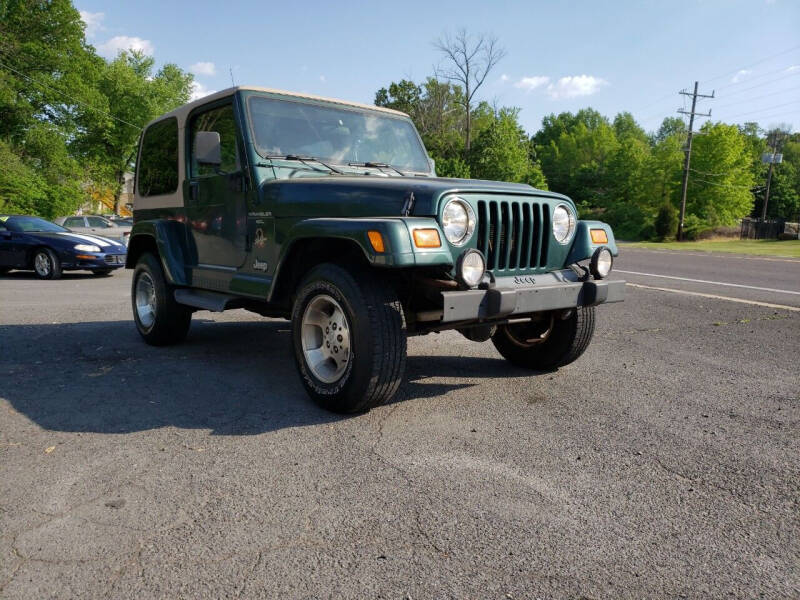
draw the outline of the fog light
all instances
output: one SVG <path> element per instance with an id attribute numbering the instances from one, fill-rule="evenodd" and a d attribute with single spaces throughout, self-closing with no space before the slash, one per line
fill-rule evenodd
<path id="1" fill-rule="evenodd" d="M 464 285 L 471 288 L 476 286 L 480 283 L 484 276 L 486 267 L 484 258 L 481 252 L 474 249 L 470 249 L 460 255 L 457 261 L 456 268 L 456 275 L 458 280 Z"/>
<path id="2" fill-rule="evenodd" d="M 613 265 L 613 258 L 609 249 L 605 247 L 597 249 L 592 256 L 590 264 L 590 271 L 595 278 L 600 279 L 607 277 L 611 270 Z"/>

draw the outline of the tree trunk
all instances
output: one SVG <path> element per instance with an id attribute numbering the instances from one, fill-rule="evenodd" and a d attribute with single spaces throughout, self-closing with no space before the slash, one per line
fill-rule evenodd
<path id="1" fill-rule="evenodd" d="M 114 190 L 114 213 L 117 215 L 121 214 L 120 209 L 121 191 L 124 184 L 124 179 L 125 174 L 124 170 L 117 173 L 117 184 Z"/>

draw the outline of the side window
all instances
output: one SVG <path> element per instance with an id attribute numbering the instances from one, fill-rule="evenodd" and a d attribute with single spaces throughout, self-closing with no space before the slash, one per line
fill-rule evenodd
<path id="1" fill-rule="evenodd" d="M 91 227 L 102 228 L 106 228 L 111 226 L 106 220 L 100 217 L 90 217 L 86 217 L 90 228 Z"/>
<path id="2" fill-rule="evenodd" d="M 196 115 L 192 118 L 190 131 L 192 147 L 191 158 L 191 177 L 199 177 L 224 173 L 232 173 L 240 170 L 240 164 L 237 140 L 237 129 L 234 115 L 233 106 L 229 104 Z M 221 146 L 221 162 L 220 166 L 197 163 L 195 156 L 195 146 L 194 142 L 196 133 L 202 131 L 211 131 L 219 133 Z"/>
<path id="3" fill-rule="evenodd" d="M 68 228 L 73 227 L 85 227 L 84 217 L 71 217 L 66 219 L 63 226 Z"/>
<path id="4" fill-rule="evenodd" d="M 177 119 L 171 118 L 154 123 L 146 130 L 143 137 L 138 168 L 138 183 L 140 195 L 145 197 L 173 193 L 178 189 L 178 130 Z"/>

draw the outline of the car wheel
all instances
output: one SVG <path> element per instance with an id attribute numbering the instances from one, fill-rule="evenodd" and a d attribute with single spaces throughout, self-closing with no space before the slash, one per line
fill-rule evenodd
<path id="1" fill-rule="evenodd" d="M 111 269 L 96 269 L 92 271 L 92 274 L 99 277 L 102 276 L 108 276 L 112 274 L 113 270 Z"/>
<path id="2" fill-rule="evenodd" d="M 175 301 L 172 287 L 166 281 L 160 262 L 153 254 L 145 253 L 140 257 L 134 270 L 132 285 L 132 304 L 134 320 L 141 336 L 149 344 L 159 346 L 173 344 L 185 339 L 191 323 L 192 312 L 190 308 Z"/>
<path id="3" fill-rule="evenodd" d="M 499 326 L 496 333 L 492 337 L 493 344 L 503 357 L 515 365 L 534 370 L 549 371 L 571 363 L 581 356 L 588 347 L 593 336 L 595 325 L 595 307 L 580 307 L 565 314 L 549 313 L 526 323 Z"/>
<path id="4" fill-rule="evenodd" d="M 322 264 L 312 269 L 299 286 L 292 312 L 292 337 L 296 364 L 303 384 L 309 395 L 322 407 L 340 413 L 362 412 L 386 402 L 392 398 L 400 387 L 405 371 L 407 343 L 405 318 L 401 304 L 393 287 L 383 282 L 372 273 L 354 272 L 333 264 Z"/>
<path id="5" fill-rule="evenodd" d="M 61 263 L 55 253 L 50 248 L 40 248 L 35 251 L 33 258 L 33 268 L 37 277 L 41 279 L 59 279 L 62 274 Z"/>

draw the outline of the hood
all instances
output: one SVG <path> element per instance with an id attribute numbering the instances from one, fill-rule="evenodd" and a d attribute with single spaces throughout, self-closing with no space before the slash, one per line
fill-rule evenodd
<path id="1" fill-rule="evenodd" d="M 409 193 L 414 193 L 414 206 L 411 214 L 415 216 L 432 216 L 438 214 L 439 199 L 448 194 L 486 193 L 519 196 L 543 196 L 570 201 L 564 196 L 537 189 L 525 184 L 460 179 L 417 177 L 343 176 L 326 176 L 271 180 L 261 184 L 260 193 L 264 203 L 272 206 L 274 217 L 350 217 L 399 216 Z"/>
<path id="2" fill-rule="evenodd" d="M 126 252 L 126 247 L 118 242 L 102 237 L 93 235 L 81 234 L 70 232 L 29 232 L 28 235 L 42 242 L 48 242 L 54 246 L 67 246 L 70 248 L 77 244 L 89 244 L 98 246 L 101 252 L 110 253 Z"/>

